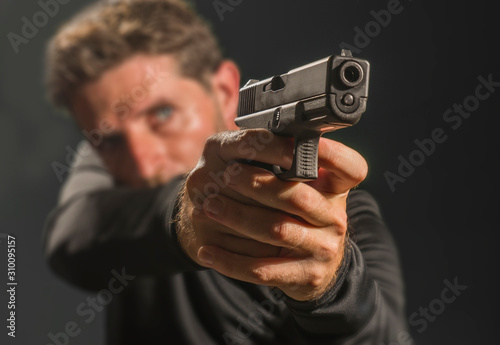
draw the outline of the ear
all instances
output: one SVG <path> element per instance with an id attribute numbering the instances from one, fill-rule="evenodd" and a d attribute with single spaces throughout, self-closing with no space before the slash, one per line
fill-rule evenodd
<path id="1" fill-rule="evenodd" d="M 239 98 L 240 76 L 239 70 L 235 63 L 228 60 L 224 60 L 216 72 L 212 75 L 212 89 L 222 115 L 225 127 L 229 130 L 234 130 L 238 129 L 234 122 L 236 116 Z"/>

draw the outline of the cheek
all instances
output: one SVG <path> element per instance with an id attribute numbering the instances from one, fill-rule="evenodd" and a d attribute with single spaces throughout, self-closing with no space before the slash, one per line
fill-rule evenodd
<path id="1" fill-rule="evenodd" d="M 176 157 L 176 160 L 183 163 L 183 165 L 190 169 L 194 168 L 202 154 L 204 147 L 207 138 L 216 133 L 215 125 L 213 121 L 207 122 L 200 121 L 198 124 L 192 124 L 187 128 L 171 143 L 169 152 Z"/>
<path id="2" fill-rule="evenodd" d="M 211 129 L 210 127 L 202 127 L 195 131 L 192 131 L 183 136 L 182 140 L 177 141 L 177 146 L 175 151 L 179 153 L 178 158 L 191 168 L 194 168 L 202 154 L 206 140 L 209 137 L 215 133 L 215 129 Z"/>
<path id="3" fill-rule="evenodd" d="M 200 96 L 198 98 L 198 102 L 190 102 L 191 106 L 186 109 L 184 116 L 185 121 L 184 121 L 182 130 L 187 133 L 193 133 L 193 135 L 202 135 L 208 133 L 213 134 L 217 126 L 216 122 L 217 118 L 217 113 L 216 106 L 211 98 Z"/>
<path id="4" fill-rule="evenodd" d="M 182 115 L 177 118 L 174 125 L 175 129 L 171 133 L 171 135 L 166 137 L 169 156 L 178 163 L 180 163 L 186 168 L 191 169 L 195 167 L 203 151 L 206 139 L 217 132 L 218 125 L 216 121 L 218 117 L 216 107 L 212 99 L 204 94 L 201 93 L 191 96 L 196 98 L 196 102 L 192 99 L 186 100 L 182 103 L 191 105 L 183 109 Z"/>

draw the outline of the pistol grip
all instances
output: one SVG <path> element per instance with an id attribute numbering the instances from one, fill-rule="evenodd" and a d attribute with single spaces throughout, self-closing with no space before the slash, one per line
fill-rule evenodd
<path id="1" fill-rule="evenodd" d="M 290 170 L 283 172 L 280 167 L 273 166 L 273 172 L 281 179 L 291 181 L 304 181 L 313 180 L 318 177 L 318 168 L 317 164 L 318 160 L 318 147 L 320 136 L 317 132 L 311 135 L 303 135 L 294 138 L 295 145 L 294 152 L 293 162 Z"/>

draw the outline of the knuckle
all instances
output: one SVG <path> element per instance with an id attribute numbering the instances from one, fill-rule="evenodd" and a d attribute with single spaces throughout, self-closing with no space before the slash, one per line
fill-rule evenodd
<path id="1" fill-rule="evenodd" d="M 253 175 L 251 178 L 250 185 L 253 190 L 257 192 L 265 187 L 266 182 L 266 178 L 264 176 L 260 175 Z"/>
<path id="2" fill-rule="evenodd" d="M 211 136 L 206 139 L 205 143 L 204 152 L 204 156 L 208 155 L 216 151 L 221 148 L 222 142 L 222 134 L 219 133 Z"/>
<path id="3" fill-rule="evenodd" d="M 295 208 L 303 210 L 307 212 L 315 209 L 318 203 L 318 199 L 316 195 L 314 195 L 312 191 L 308 190 L 304 190 L 299 192 L 293 192 L 289 197 L 289 201 Z"/>
<path id="4" fill-rule="evenodd" d="M 305 190 L 295 191 L 290 194 L 288 201 L 294 209 L 295 209 L 301 214 L 308 215 L 312 217 L 319 218 L 324 222 L 333 221 L 335 220 L 334 213 L 331 212 L 332 206 L 325 197 L 313 189 L 307 189 Z"/>
<path id="5" fill-rule="evenodd" d="M 314 237 L 309 230 L 303 227 L 298 226 L 294 229 L 296 230 L 295 232 L 296 236 L 294 237 L 293 242 L 294 246 L 297 246 L 310 247 L 314 240 Z"/>
<path id="6" fill-rule="evenodd" d="M 245 134 L 244 131 L 226 131 L 224 132 L 220 132 L 208 137 L 205 143 L 205 147 L 204 154 L 213 154 L 218 152 L 221 150 L 226 150 L 230 147 L 238 143 L 242 138 Z"/>
<path id="7" fill-rule="evenodd" d="M 317 265 L 316 264 L 313 268 L 309 269 L 307 273 L 307 277 L 305 283 L 310 289 L 315 290 L 316 290 L 320 288 L 324 285 L 324 278 L 326 275 L 324 271 L 326 271 L 324 269 Z"/>
<path id="8" fill-rule="evenodd" d="M 256 267 L 251 270 L 251 273 L 254 279 L 264 285 L 270 283 L 271 281 L 271 276 L 267 270 L 263 267 Z"/>
<path id="9" fill-rule="evenodd" d="M 271 239 L 280 242 L 284 242 L 288 237 L 289 232 L 291 229 L 291 224 L 285 221 L 287 220 L 283 219 L 280 219 L 271 227 L 270 232 L 269 234 Z"/>
<path id="10" fill-rule="evenodd" d="M 245 130 L 241 130 L 237 131 L 231 131 L 221 132 L 215 135 L 222 146 L 234 145 L 234 144 L 239 142 L 245 134 Z"/>
<path id="11" fill-rule="evenodd" d="M 338 239 L 334 240 L 322 241 L 317 247 L 315 251 L 316 256 L 320 258 L 321 258 L 321 260 L 326 262 L 335 260 L 335 259 L 338 255 L 340 248 L 340 244 Z"/>
<path id="12" fill-rule="evenodd" d="M 247 140 L 250 138 L 254 136 L 255 129 L 245 129 L 243 130 L 237 131 L 234 135 L 236 140 L 239 141 Z"/>
<path id="13" fill-rule="evenodd" d="M 348 217 L 346 211 L 342 209 L 337 209 L 334 213 L 335 221 L 334 219 L 333 225 L 335 226 L 337 233 L 344 234 L 347 232 L 348 222 Z"/>
<path id="14" fill-rule="evenodd" d="M 327 214 L 327 219 L 329 227 L 333 228 L 336 234 L 344 234 L 347 232 L 348 224 L 348 217 L 345 208 L 332 206 L 323 214 Z"/>
<path id="15" fill-rule="evenodd" d="M 226 147 L 230 146 L 239 145 L 243 142 L 247 142 L 252 135 L 251 130 L 240 130 L 236 131 L 232 131 L 222 132 L 218 134 L 214 135 L 220 143 L 220 144 L 223 148 Z"/>
<path id="16" fill-rule="evenodd" d="M 312 247 L 315 241 L 314 234 L 307 228 L 297 223 L 292 220 L 285 217 L 275 224 L 271 229 L 270 236 L 271 240 L 276 242 L 283 246 L 288 247 L 294 248 L 299 247 L 304 248 L 308 248 Z"/>

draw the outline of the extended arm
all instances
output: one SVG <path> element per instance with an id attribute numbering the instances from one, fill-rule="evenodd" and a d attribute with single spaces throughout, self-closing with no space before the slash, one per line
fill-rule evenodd
<path id="1" fill-rule="evenodd" d="M 112 269 L 119 271 L 124 268 L 127 274 L 134 275 L 159 274 L 172 274 L 189 270 L 198 269 L 183 253 L 178 246 L 174 228 L 170 220 L 174 210 L 177 196 L 183 180 L 178 178 L 159 188 L 140 190 L 114 186 L 111 178 L 94 152 L 89 152 L 89 147 L 80 147 L 79 156 L 62 190 L 58 206 L 51 212 L 45 224 L 43 246 L 51 268 L 59 275 L 75 285 L 89 289 L 97 289 L 105 287 L 110 278 Z"/>

